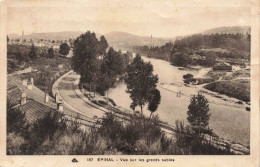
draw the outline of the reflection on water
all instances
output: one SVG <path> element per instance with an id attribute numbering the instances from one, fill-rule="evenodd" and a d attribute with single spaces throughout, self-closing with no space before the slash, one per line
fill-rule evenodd
<path id="1" fill-rule="evenodd" d="M 179 70 L 178 67 L 170 65 L 170 63 L 162 60 L 148 58 L 142 57 L 145 61 L 149 61 L 153 64 L 154 68 L 154 74 L 157 74 L 159 78 L 159 82 L 157 86 L 160 91 L 161 95 L 161 103 L 158 108 L 156 112 L 162 120 L 167 122 L 172 125 L 174 125 L 176 120 L 182 120 L 186 121 L 187 115 L 186 113 L 190 102 L 190 96 L 197 93 L 199 91 L 199 87 L 187 87 L 182 84 L 181 87 L 175 87 L 176 90 L 180 90 L 184 93 L 181 97 L 177 97 L 176 91 L 170 91 L 159 85 L 162 84 L 169 84 L 174 83 L 179 86 L 183 79 L 183 75 L 189 73 L 195 76 L 201 75 L 209 69 L 203 69 L 203 71 L 187 70 Z M 245 145 L 249 144 L 249 137 L 250 133 L 249 128 L 249 121 L 250 113 L 245 111 L 245 108 L 241 107 L 239 108 L 225 102 L 219 103 L 220 100 L 214 97 L 207 95 L 206 96 L 208 100 L 209 98 L 211 115 L 210 124 L 210 128 L 214 129 L 215 133 L 224 138 L 233 141 L 239 142 Z M 130 109 L 131 100 L 128 93 L 126 93 L 126 85 L 122 81 L 117 83 L 116 87 L 109 90 L 109 97 L 113 99 L 116 103 L 116 104 L 125 108 Z M 147 111 L 147 107 L 145 107 L 144 115 L 145 114 L 149 115 L 149 111 Z"/>

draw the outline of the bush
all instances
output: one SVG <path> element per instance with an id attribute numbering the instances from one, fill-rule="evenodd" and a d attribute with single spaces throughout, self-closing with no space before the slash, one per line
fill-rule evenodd
<path id="1" fill-rule="evenodd" d="M 182 78 L 186 79 L 193 78 L 193 75 L 191 74 L 187 74 L 182 76 L 184 77 Z"/>
<path id="2" fill-rule="evenodd" d="M 109 97 L 109 102 L 112 103 L 113 106 L 117 106 L 113 99 L 110 99 Z"/>
<path id="3" fill-rule="evenodd" d="M 98 103 L 102 105 L 107 105 L 107 102 L 106 102 L 102 100 L 98 100 Z"/>
<path id="4" fill-rule="evenodd" d="M 134 116 L 130 118 L 131 120 L 130 122 L 123 124 L 111 113 L 106 113 L 106 117 L 103 118 L 102 124 L 98 131 L 99 134 L 108 139 L 108 144 L 111 148 L 111 149 L 115 148 L 120 151 L 126 154 L 145 154 L 150 153 L 148 154 L 154 153 L 157 148 L 161 146 L 160 141 L 162 133 L 163 134 L 159 126 L 159 120 L 157 116 L 153 117 L 150 121 L 148 118 L 138 117 Z M 150 148 L 145 151 L 141 147 Z M 154 150 L 149 149 L 153 146 Z M 160 152 L 160 149 L 156 151 Z"/>
<path id="5" fill-rule="evenodd" d="M 59 53 L 65 56 L 67 56 L 69 54 L 70 48 L 68 44 L 66 43 L 64 43 L 60 45 Z"/>
<path id="6" fill-rule="evenodd" d="M 15 133 L 22 136 L 22 137 L 27 136 L 28 131 L 29 127 L 28 123 L 27 122 L 25 117 L 25 113 L 22 112 L 16 109 L 12 108 L 8 108 L 7 113 L 7 134 L 11 133 Z"/>
<path id="7" fill-rule="evenodd" d="M 78 124 L 74 123 L 65 123 L 61 114 L 56 111 L 48 112 L 45 117 L 41 118 L 31 125 L 27 136 L 18 134 L 17 130 L 14 130 L 7 135 L 7 154 L 12 155 L 23 155 L 27 154 L 32 155 L 38 155 L 42 154 L 47 155 L 89 155 L 118 154 L 132 154 L 143 155 L 152 154 L 157 155 L 161 154 L 170 155 L 193 154 L 232 154 L 228 146 L 224 150 L 217 148 L 209 142 L 206 142 L 199 136 L 188 126 L 184 126 L 184 123 L 179 121 L 176 124 L 175 140 L 171 138 L 167 137 L 165 133 L 160 130 L 159 123 L 160 121 L 157 115 L 151 118 L 152 119 L 136 116 L 132 116 L 129 122 L 122 121 L 111 113 L 106 113 L 99 129 L 93 128 L 87 132 L 80 129 Z M 19 121 L 18 116 L 14 120 Z M 8 126 L 12 126 L 9 123 Z"/>
<path id="8" fill-rule="evenodd" d="M 50 141 L 54 139 L 54 134 L 56 133 L 60 133 L 60 134 L 64 133 L 66 129 L 66 125 L 62 118 L 63 115 L 57 111 L 54 110 L 49 112 L 43 118 L 39 119 L 34 122 L 30 131 L 30 136 L 28 140 L 30 141 L 29 148 L 27 149 L 31 152 L 28 153 L 31 154 L 39 149 L 43 142 L 50 140 Z"/>
<path id="9" fill-rule="evenodd" d="M 186 155 L 188 154 L 197 155 L 233 155 L 234 153 L 230 151 L 230 146 L 227 145 L 225 149 L 218 148 L 208 141 L 207 141 L 197 133 L 188 126 L 184 126 L 184 125 L 183 121 L 176 121 L 176 131 L 175 135 L 176 141 L 177 146 L 180 148 L 182 153 Z"/>
<path id="10" fill-rule="evenodd" d="M 48 51 L 48 58 L 49 58 L 53 59 L 55 56 L 54 49 L 53 48 L 49 48 Z"/>
<path id="11" fill-rule="evenodd" d="M 7 155 L 21 155 L 23 154 L 22 147 L 23 146 L 25 142 L 24 138 L 20 136 L 15 133 L 9 133 L 7 136 L 7 144 L 6 146 Z"/>

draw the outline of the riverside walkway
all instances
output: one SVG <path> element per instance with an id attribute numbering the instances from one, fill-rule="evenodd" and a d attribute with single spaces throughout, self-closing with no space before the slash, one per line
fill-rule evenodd
<path id="1" fill-rule="evenodd" d="M 80 95 L 76 92 L 77 90 L 75 87 L 75 80 L 76 82 L 79 78 L 79 75 L 73 72 L 72 72 L 68 74 L 68 75 L 61 79 L 61 80 L 58 84 L 58 90 L 61 97 L 69 106 L 82 113 L 82 114 L 87 116 L 91 118 L 96 117 L 94 116 L 101 118 L 104 114 L 106 112 L 99 109 L 94 107 L 93 104 L 89 104 L 92 102 L 87 103 L 84 99 L 78 96 Z"/>

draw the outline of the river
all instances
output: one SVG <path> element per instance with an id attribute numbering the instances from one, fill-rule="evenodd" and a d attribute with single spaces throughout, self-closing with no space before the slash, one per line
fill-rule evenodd
<path id="1" fill-rule="evenodd" d="M 189 73 L 195 76 L 200 76 L 208 70 L 203 69 L 200 71 L 184 69 L 185 70 L 179 70 L 178 67 L 170 65 L 167 61 L 156 59 L 149 58 L 141 56 L 146 61 L 150 61 L 154 68 L 154 74 L 157 74 L 159 78 L 159 82 L 157 86 L 161 94 L 161 102 L 156 112 L 154 113 L 158 114 L 161 120 L 167 122 L 171 125 L 175 125 L 175 120 L 183 120 L 187 125 L 187 114 L 188 106 L 190 102 L 190 97 L 198 92 L 201 88 L 201 86 L 194 86 L 188 87 L 183 85 L 183 75 Z M 244 146 L 248 146 L 250 141 L 250 112 L 245 111 L 245 106 L 229 102 L 215 97 L 208 94 L 204 94 L 208 100 L 211 114 L 209 126 L 218 135 L 222 138 L 229 141 L 233 142 L 237 142 L 243 144 Z M 116 83 L 115 87 L 109 90 L 109 97 L 113 99 L 116 103 L 116 104 L 125 108 L 130 109 L 131 100 L 128 93 L 126 93 L 126 84 L 122 81 Z M 149 115 L 149 112 L 146 105 L 145 109 L 144 114 Z M 177 92 L 181 91 L 182 93 L 181 97 L 177 97 Z"/>

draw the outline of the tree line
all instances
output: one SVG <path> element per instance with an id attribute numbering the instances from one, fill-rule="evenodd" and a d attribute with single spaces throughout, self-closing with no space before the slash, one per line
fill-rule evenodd
<path id="1" fill-rule="evenodd" d="M 89 31 L 75 39 L 74 44 L 73 54 L 72 61 L 72 66 L 75 72 L 81 75 L 80 81 L 90 92 L 94 91 L 94 96 L 96 91 L 103 95 L 115 82 L 118 78 L 124 74 L 127 66 L 132 58 L 132 53 L 129 52 L 123 53 L 119 49 L 119 51 L 114 50 L 113 47 L 109 47 L 108 43 L 104 36 L 101 36 L 99 40 L 97 38 L 95 33 Z"/>
<path id="2" fill-rule="evenodd" d="M 11 44 L 7 45 L 7 54 L 8 58 L 10 58 L 18 60 L 20 62 L 27 62 L 30 60 L 32 60 L 38 57 L 54 58 L 54 56 L 58 53 L 60 53 L 62 55 L 67 56 L 70 50 L 70 46 L 66 43 L 64 43 L 60 45 L 60 48 L 57 53 L 52 47 L 49 48 L 45 46 L 41 47 L 37 47 L 33 44 L 30 46 L 23 45 L 19 45 Z"/>
<path id="3" fill-rule="evenodd" d="M 244 33 L 228 34 L 221 34 L 215 33 L 217 34 L 198 34 L 185 37 L 177 40 L 173 43 L 169 42 L 164 45 L 160 47 L 156 46 L 155 47 L 141 46 L 136 46 L 132 49 L 138 53 L 145 54 L 148 56 L 155 58 L 162 59 L 170 61 L 173 65 L 182 66 L 186 66 L 193 63 L 205 66 L 211 66 L 215 64 L 214 59 L 219 58 L 244 59 L 250 59 L 250 49 L 251 37 L 250 33 L 242 34 Z M 202 56 L 205 56 L 205 60 L 193 61 L 189 56 L 195 54 Z M 220 48 L 223 50 L 214 50 L 214 48 Z"/>

